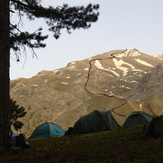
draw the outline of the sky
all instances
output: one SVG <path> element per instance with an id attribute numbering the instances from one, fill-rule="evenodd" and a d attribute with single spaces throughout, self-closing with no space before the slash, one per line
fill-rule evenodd
<path id="1" fill-rule="evenodd" d="M 62 6 L 62 4 L 69 4 L 69 6 L 76 6 L 83 5 L 85 6 L 90 3 L 95 4 L 99 4 L 100 8 L 99 10 L 100 14 L 99 18 L 97 22 L 92 24 L 91 28 L 85 30 L 83 29 L 76 30 L 69 34 L 64 30 L 61 35 L 57 41 L 52 35 L 52 33 L 47 30 L 47 27 L 43 20 L 37 20 L 30 22 L 24 18 L 22 20 L 23 24 L 22 28 L 32 32 L 36 31 L 39 27 L 43 27 L 45 29 L 44 32 L 49 35 L 48 39 L 45 42 L 47 46 L 45 48 L 41 48 L 35 51 L 38 58 L 32 56 L 30 51 L 27 51 L 27 55 L 23 54 L 20 59 L 20 62 L 16 62 L 15 56 L 11 55 L 10 68 L 10 79 L 12 80 L 23 77 L 24 78 L 30 78 L 36 75 L 40 72 L 44 70 L 52 71 L 60 68 L 66 67 L 69 62 L 78 61 L 89 58 L 93 56 L 107 52 L 112 50 L 127 49 L 133 49 L 135 48 L 144 53 L 150 55 L 154 55 L 163 54 L 163 0 L 42 0 L 42 4 L 45 6 Z M 19 19 L 11 17 L 13 22 Z"/>

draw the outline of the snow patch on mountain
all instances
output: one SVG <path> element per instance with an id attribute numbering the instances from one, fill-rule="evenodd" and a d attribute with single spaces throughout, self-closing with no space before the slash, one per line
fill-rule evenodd
<path id="1" fill-rule="evenodd" d="M 157 58 L 161 60 L 163 60 L 163 54 L 158 54 L 160 55 L 154 55 L 153 57 Z"/>
<path id="2" fill-rule="evenodd" d="M 136 61 L 146 66 L 153 67 L 154 67 L 154 66 L 144 61 L 139 59 L 135 59 Z"/>
<path id="3" fill-rule="evenodd" d="M 106 69 L 101 65 L 100 61 L 96 60 L 95 62 L 95 66 L 100 69 L 112 72 L 115 76 L 120 77 L 120 74 L 119 74 L 113 70 L 109 69 L 111 68 Z M 114 76 L 110 75 L 108 75 L 112 77 Z M 114 67 L 114 69 L 115 69 L 115 68 Z"/>
<path id="4" fill-rule="evenodd" d="M 101 64 L 97 59 L 95 62 L 95 66 L 100 69 L 104 69 L 105 70 Z"/>
<path id="5" fill-rule="evenodd" d="M 120 76 L 121 75 L 116 72 L 112 70 L 110 70 L 115 76 L 120 77 Z"/>
<path id="6" fill-rule="evenodd" d="M 72 66 L 70 68 L 72 69 L 76 66 Z"/>
<path id="7" fill-rule="evenodd" d="M 77 62 L 71 62 L 71 65 L 75 64 Z"/>
<path id="8" fill-rule="evenodd" d="M 77 76 L 81 75 L 81 73 L 79 73 L 75 76 Z"/>
<path id="9" fill-rule="evenodd" d="M 114 58 L 113 61 L 115 65 L 117 68 L 118 69 L 122 70 L 123 72 L 123 77 L 127 75 L 128 71 L 128 68 L 122 66 L 122 64 L 125 65 L 127 65 L 134 69 L 135 67 L 132 65 L 128 63 L 123 61 L 122 59 L 118 60 Z"/>
<path id="10" fill-rule="evenodd" d="M 64 73 L 60 71 L 62 70 L 61 69 L 58 69 L 53 71 L 54 73 L 54 75 L 59 76 L 60 76 Z"/>
<path id="11" fill-rule="evenodd" d="M 135 50 L 129 50 L 128 55 L 129 56 L 134 57 L 142 55 L 141 54 L 139 51 Z"/>
<path id="12" fill-rule="evenodd" d="M 129 83 L 140 83 L 134 80 Z"/>
<path id="13" fill-rule="evenodd" d="M 67 64 L 67 66 L 71 66 L 75 64 L 76 64 L 75 60 L 74 62 L 71 62 Z"/>
<path id="14" fill-rule="evenodd" d="M 112 91 L 108 92 L 111 94 L 108 95 L 112 96 L 113 94 L 113 92 Z"/>
<path id="15" fill-rule="evenodd" d="M 115 75 L 115 76 L 120 77 L 120 74 L 119 74 L 115 71 L 114 70 L 118 69 L 122 71 L 122 76 L 125 77 L 128 73 L 130 68 L 133 71 L 137 71 L 146 73 L 145 72 L 145 71 L 138 69 L 137 69 L 131 64 L 127 62 L 123 61 L 122 57 L 126 57 L 128 56 L 133 57 L 141 55 L 138 51 L 134 50 L 127 50 L 126 52 L 122 53 L 117 56 L 115 57 L 117 58 L 113 58 L 113 60 L 115 67 L 109 68 L 107 68 L 107 69 L 103 67 L 103 66 L 99 60 L 95 60 L 95 66 L 100 69 L 107 71 L 109 71 Z M 139 59 L 135 59 L 135 61 L 139 62 L 139 63 L 144 65 L 147 66 L 154 67 L 154 66 L 144 61 Z M 126 64 L 126 68 L 125 66 Z M 120 58 L 122 59 L 119 59 Z"/>
<path id="16" fill-rule="evenodd" d="M 127 56 L 133 57 L 140 56 L 141 55 L 139 51 L 135 50 L 125 50 L 127 51 L 116 56 L 116 57 L 120 58 L 125 57 L 129 57 Z"/>
<path id="17" fill-rule="evenodd" d="M 67 85 L 69 83 L 67 82 L 62 82 L 62 84 Z"/>
<path id="18" fill-rule="evenodd" d="M 135 67 L 133 65 L 126 62 L 124 62 L 121 58 L 119 61 L 114 58 L 113 60 L 115 65 L 116 65 L 117 68 L 121 67 L 122 64 L 125 64 L 129 66 L 134 69 Z"/>

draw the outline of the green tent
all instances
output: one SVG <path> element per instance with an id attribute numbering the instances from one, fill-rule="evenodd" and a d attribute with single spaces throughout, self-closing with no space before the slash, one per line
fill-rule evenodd
<path id="1" fill-rule="evenodd" d="M 71 134 L 77 134 L 81 133 L 96 132 L 102 130 L 110 130 L 118 128 L 120 128 L 119 124 L 117 123 L 115 119 L 112 115 L 111 111 L 104 111 L 94 110 L 94 111 L 87 115 L 83 116 L 76 122 L 74 126 Z"/>
<path id="2" fill-rule="evenodd" d="M 32 134 L 29 139 L 42 138 L 47 138 L 52 137 L 63 136 L 65 133 L 59 126 L 53 123 L 45 123 L 36 128 L 34 132 Z"/>
<path id="3" fill-rule="evenodd" d="M 136 112 L 132 112 L 128 117 L 124 123 L 122 127 L 124 128 L 128 128 L 140 126 L 142 125 L 142 126 L 146 124 L 153 119 L 152 118 L 150 115 L 145 112 L 139 111 Z"/>

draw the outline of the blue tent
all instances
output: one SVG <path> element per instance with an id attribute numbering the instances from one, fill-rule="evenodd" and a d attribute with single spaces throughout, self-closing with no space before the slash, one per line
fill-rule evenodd
<path id="1" fill-rule="evenodd" d="M 9 136 L 13 137 L 17 136 L 11 131 L 9 131 Z"/>
<path id="2" fill-rule="evenodd" d="M 35 129 L 35 130 L 32 134 L 29 139 L 42 138 L 48 138 L 52 137 L 63 136 L 65 133 L 62 128 L 61 128 L 57 125 L 53 123 L 45 123 L 41 125 Z"/>

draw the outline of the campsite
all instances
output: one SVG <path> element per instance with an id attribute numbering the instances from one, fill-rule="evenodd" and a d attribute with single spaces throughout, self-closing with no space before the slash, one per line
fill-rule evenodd
<path id="1" fill-rule="evenodd" d="M 150 163 L 163 161 L 163 59 L 162 44 L 163 40 L 162 33 L 162 11 L 163 1 L 156 3 L 155 1 L 147 3 L 139 0 L 134 2 L 94 0 L 90 1 L 74 0 L 51 1 L 47 0 L 0 0 L 0 20 L 1 24 L 0 29 L 0 60 L 1 64 L 0 77 L 0 163 L 12 163 L 16 162 L 25 163 L 46 163 L 64 162 L 77 163 L 89 162 L 93 163 L 106 162 L 118 162 L 123 163 L 138 162 L 143 162 Z"/>
<path id="2" fill-rule="evenodd" d="M 87 115 L 81 117 L 73 126 L 72 131 L 75 129 L 75 132 L 67 134 L 57 125 L 53 123 L 44 123 L 36 128 L 31 135 L 27 140 L 31 147 L 23 148 L 15 147 L 9 152 L 3 153 L 0 158 L 0 162 L 43 162 L 161 162 L 163 159 L 163 136 L 151 137 L 146 138 L 142 137 L 145 129 L 145 125 L 148 126 L 153 122 L 159 120 L 162 126 L 163 121 L 163 117 L 162 116 L 154 118 L 144 112 L 132 112 L 128 117 L 122 127 L 117 123 L 110 111 L 101 111 L 95 110 Z M 160 133 L 162 134 L 162 128 L 159 124 Z M 153 129 L 152 134 L 156 132 Z"/>
<path id="3" fill-rule="evenodd" d="M 154 162 L 162 162 L 163 158 L 163 138 L 151 139 L 144 140 L 138 139 L 142 131 L 143 127 L 135 127 L 137 128 L 119 129 L 92 133 L 86 134 L 75 135 L 71 135 L 53 138 L 37 139 L 29 140 L 31 148 L 20 151 L 19 153 L 14 155 L 10 152 L 2 154 L 0 158 L 0 162 L 30 162 L 34 163 L 39 162 L 39 163 L 48 162 L 149 162 L 147 163 Z"/>
<path id="4" fill-rule="evenodd" d="M 90 113 L 86 115 L 80 117 L 80 119 L 76 121 L 76 122 L 73 127 L 69 127 L 69 129 L 65 131 L 60 127 L 56 124 L 48 122 L 42 124 L 36 128 L 30 136 L 27 136 L 27 139 L 34 139 L 45 138 L 49 138 L 67 135 L 87 134 L 89 133 L 103 131 L 111 130 L 115 130 L 121 128 L 129 128 L 143 126 L 145 125 L 153 119 L 150 115 L 142 111 L 136 111 L 131 113 L 126 119 L 122 127 L 120 126 L 110 111 L 95 110 Z"/>

